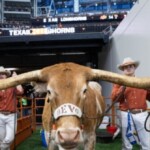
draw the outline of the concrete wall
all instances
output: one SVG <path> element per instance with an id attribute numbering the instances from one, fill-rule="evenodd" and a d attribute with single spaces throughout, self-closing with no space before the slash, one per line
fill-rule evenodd
<path id="1" fill-rule="evenodd" d="M 140 1 L 136 3 L 127 16 L 120 24 L 116 30 L 113 34 L 110 43 L 110 51 L 112 51 L 112 59 L 114 60 L 112 65 L 113 67 L 113 71 L 117 72 L 119 71 L 115 69 L 117 64 L 122 62 L 123 58 L 129 56 L 135 59 L 140 61 L 141 63 L 140 67 L 137 70 L 137 75 L 140 76 L 150 76 L 150 72 L 148 64 L 150 64 L 149 58 L 150 54 L 150 1 L 148 0 L 138 0 Z"/>
<path id="2" fill-rule="evenodd" d="M 106 70 L 115 72 L 120 73 L 116 66 L 122 62 L 125 57 L 131 57 L 136 60 L 139 60 L 141 63 L 139 67 L 137 68 L 136 73 L 137 76 L 149 76 L 150 78 L 150 0 L 139 0 L 133 7 L 127 16 L 120 24 L 117 28 L 112 35 L 110 39 L 110 43 L 104 48 L 103 52 L 99 54 L 99 68 Z M 104 82 L 101 82 L 103 87 L 103 95 L 106 96 L 110 95 L 111 89 L 112 84 Z"/>

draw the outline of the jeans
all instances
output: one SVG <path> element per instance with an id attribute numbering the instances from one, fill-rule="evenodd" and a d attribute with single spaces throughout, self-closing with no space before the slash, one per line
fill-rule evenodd
<path id="1" fill-rule="evenodd" d="M 7 115 L 5 115 L 0 113 L 0 150 L 10 150 L 10 146 L 13 141 L 14 140 L 17 126 L 17 115 L 18 114 L 14 113 Z"/>
<path id="2" fill-rule="evenodd" d="M 131 129 L 134 131 L 132 132 L 136 131 L 139 137 L 140 141 L 136 141 L 140 143 L 141 147 L 142 150 L 150 150 L 150 132 L 147 132 L 144 127 L 144 125 L 146 118 L 148 114 L 147 112 L 140 112 L 142 113 L 132 114 L 132 115 L 137 131 L 135 130 L 134 125 L 132 120 L 131 123 Z M 126 132 L 128 123 L 128 117 L 127 119 L 128 112 L 121 111 L 121 118 L 122 134 L 122 138 L 123 142 L 122 146 L 122 150 L 132 150 L 133 146 L 130 143 L 126 136 Z"/>

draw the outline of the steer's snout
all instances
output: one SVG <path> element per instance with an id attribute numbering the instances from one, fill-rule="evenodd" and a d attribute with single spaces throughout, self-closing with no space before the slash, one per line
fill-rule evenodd
<path id="1" fill-rule="evenodd" d="M 67 149 L 70 149 L 78 146 L 78 144 L 82 142 L 81 134 L 81 130 L 79 128 L 75 129 L 70 129 L 72 128 L 68 129 L 65 129 L 66 128 L 62 129 L 58 129 L 57 134 L 57 138 L 59 142 L 59 144 L 63 147 Z"/>
<path id="2" fill-rule="evenodd" d="M 58 131 L 58 137 L 61 142 L 68 142 L 66 143 L 70 142 L 74 142 L 78 141 L 79 137 L 79 131 L 77 130 L 61 130 L 63 131 Z"/>

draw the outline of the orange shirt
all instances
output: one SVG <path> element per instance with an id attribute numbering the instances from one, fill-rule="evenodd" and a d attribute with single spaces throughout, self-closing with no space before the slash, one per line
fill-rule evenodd
<path id="1" fill-rule="evenodd" d="M 120 97 L 119 102 L 119 106 L 120 110 L 137 109 L 141 109 L 146 110 L 147 108 L 146 100 L 150 100 L 150 92 L 149 90 L 141 89 L 134 88 L 128 87 L 127 86 L 125 92 L 124 90 L 124 95 Z M 116 84 L 114 84 L 113 87 L 111 97 L 113 101 L 115 100 L 121 91 L 121 86 Z"/>
<path id="2" fill-rule="evenodd" d="M 5 90 L 1 90 L 0 93 L 0 111 L 5 111 L 16 112 L 17 106 L 17 100 L 16 96 L 19 95 L 23 94 L 24 93 L 17 90 L 17 89 L 13 87 L 14 88 L 9 88 Z"/>

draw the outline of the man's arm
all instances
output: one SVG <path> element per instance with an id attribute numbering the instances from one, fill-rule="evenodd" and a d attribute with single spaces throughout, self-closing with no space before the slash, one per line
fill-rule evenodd
<path id="1" fill-rule="evenodd" d="M 17 93 L 22 94 L 24 93 L 24 89 L 23 89 L 22 85 L 18 85 L 16 86 L 17 92 Z M 17 73 L 14 71 L 13 70 L 12 77 L 17 76 Z"/>
<path id="2" fill-rule="evenodd" d="M 113 87 L 111 95 L 111 98 L 114 102 L 118 96 L 125 90 L 125 87 L 120 85 L 114 84 Z M 118 102 L 121 98 L 122 100 L 122 95 L 118 100 Z"/>

